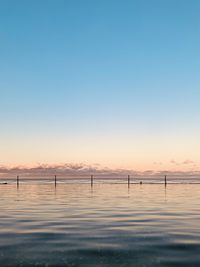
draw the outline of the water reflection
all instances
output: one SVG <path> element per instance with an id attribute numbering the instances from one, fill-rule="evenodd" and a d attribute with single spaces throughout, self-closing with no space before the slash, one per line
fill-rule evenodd
<path id="1" fill-rule="evenodd" d="M 31 184 L 21 183 L 16 189 L 16 185 L 0 185 L 0 266 L 113 266 L 199 266 L 200 258 L 200 230 L 199 224 L 200 214 L 200 185 L 165 185 L 128 184 L 92 184 L 56 184 Z"/>

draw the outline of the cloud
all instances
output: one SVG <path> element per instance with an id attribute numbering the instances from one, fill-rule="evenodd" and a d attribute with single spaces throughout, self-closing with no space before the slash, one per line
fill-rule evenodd
<path id="1" fill-rule="evenodd" d="M 191 160 L 187 159 L 182 162 L 179 162 L 173 159 L 169 162 L 172 164 L 177 165 L 182 165 L 195 164 L 195 162 Z"/>
<path id="2" fill-rule="evenodd" d="M 179 165 L 179 163 L 173 159 L 169 162 L 172 164 Z"/>
<path id="3" fill-rule="evenodd" d="M 194 164 L 194 161 L 188 159 L 188 160 L 183 161 L 182 164 Z"/>
<path id="4" fill-rule="evenodd" d="M 179 177 L 200 176 L 200 171 L 173 171 L 165 170 L 157 172 L 153 170 L 139 171 L 127 169 L 114 169 L 103 167 L 101 167 L 98 165 L 91 166 L 86 164 L 81 163 L 77 164 L 65 163 L 67 164 L 54 165 L 40 164 L 36 166 L 32 167 L 28 167 L 20 166 L 10 167 L 0 166 L 0 178 L 14 178 L 18 175 L 24 178 L 50 178 L 56 175 L 62 178 L 71 178 L 75 177 L 79 178 L 83 177 L 89 177 L 91 174 L 97 177 L 108 178 L 113 178 L 111 177 L 120 178 L 127 177 L 127 175 L 131 175 L 133 177 L 143 177 L 147 178 L 156 177 L 162 177 L 165 175 Z M 190 164 L 191 162 L 187 160 L 187 164 Z"/>
<path id="5" fill-rule="evenodd" d="M 82 177 L 87 176 L 93 174 L 93 175 L 108 176 L 122 176 L 126 173 L 127 174 L 128 173 L 135 174 L 135 172 L 127 170 L 120 169 L 116 169 L 102 168 L 97 165 L 92 166 L 84 164 L 74 164 L 66 163 L 68 164 L 52 165 L 47 165 L 43 164 L 32 167 L 25 167 L 21 166 L 13 167 L 7 167 L 1 166 L 0 169 L 0 177 L 21 175 L 22 176 L 29 178 L 30 177 L 50 177 L 54 175 L 57 175 L 65 177 Z"/>
<path id="6" fill-rule="evenodd" d="M 164 163 L 160 162 L 155 162 L 157 161 L 153 162 L 153 164 L 158 165 L 162 165 Z"/>

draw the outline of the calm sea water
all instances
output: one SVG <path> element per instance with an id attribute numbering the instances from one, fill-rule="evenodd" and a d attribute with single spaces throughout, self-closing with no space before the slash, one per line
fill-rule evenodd
<path id="1" fill-rule="evenodd" d="M 94 184 L 92 189 L 89 184 L 70 183 L 66 184 L 58 184 L 56 188 L 51 183 L 23 183 L 17 188 L 15 184 L 0 185 L 0 267 L 15 266 L 42 266 L 46 267 L 61 266 L 105 267 L 126 266 L 182 266 L 200 266 L 200 184 L 170 184 L 166 188 L 160 184 L 154 184 L 132 185 L 128 188 L 127 184 Z"/>

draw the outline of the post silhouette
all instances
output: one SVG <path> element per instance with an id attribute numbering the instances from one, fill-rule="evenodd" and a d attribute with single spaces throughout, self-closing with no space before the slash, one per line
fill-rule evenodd
<path id="1" fill-rule="evenodd" d="M 19 185 L 19 176 L 17 176 L 17 188 Z"/>
<path id="2" fill-rule="evenodd" d="M 55 174 L 55 186 L 56 188 L 57 180 L 57 176 Z"/>
<path id="3" fill-rule="evenodd" d="M 167 184 L 167 178 L 166 174 L 164 178 L 165 183 L 165 187 Z"/>
<path id="4" fill-rule="evenodd" d="M 130 186 L 130 175 L 128 175 L 128 186 Z"/>
<path id="5" fill-rule="evenodd" d="M 91 186 L 93 186 L 93 175 L 91 175 Z"/>

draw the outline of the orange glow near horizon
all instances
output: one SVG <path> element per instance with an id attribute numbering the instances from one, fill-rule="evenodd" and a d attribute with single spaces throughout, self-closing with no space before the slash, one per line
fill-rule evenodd
<path id="1" fill-rule="evenodd" d="M 48 136 L 39 138 L 32 138 L 24 136 L 21 140 L 19 138 L 10 142 L 5 142 L 1 144 L 1 149 L 3 157 L 0 165 L 12 166 L 16 166 L 20 165 L 30 167 L 40 164 L 46 164 L 51 165 L 69 163 L 77 164 L 82 163 L 87 165 L 112 168 L 113 169 L 128 169 L 140 171 L 150 170 L 159 171 L 163 170 L 176 171 L 190 171 L 199 170 L 200 146 L 195 140 L 199 140 L 196 138 L 183 138 L 179 137 L 178 139 L 170 137 L 141 137 L 129 136 L 101 137 L 97 136 L 77 138 L 79 137 L 69 138 L 65 138 L 64 136 L 52 138 Z"/>

